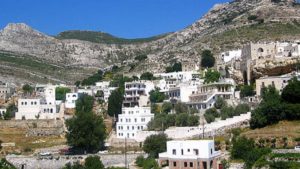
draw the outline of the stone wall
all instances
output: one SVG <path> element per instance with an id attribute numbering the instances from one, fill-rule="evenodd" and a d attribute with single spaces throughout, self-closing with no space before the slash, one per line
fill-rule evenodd
<path id="1" fill-rule="evenodd" d="M 56 135 L 60 135 L 64 133 L 64 124 L 62 120 L 11 120 L 7 121 L 1 121 L 0 124 L 0 129 L 3 128 L 16 128 L 25 129 L 27 130 L 26 133 L 27 136 L 43 136 Z"/>

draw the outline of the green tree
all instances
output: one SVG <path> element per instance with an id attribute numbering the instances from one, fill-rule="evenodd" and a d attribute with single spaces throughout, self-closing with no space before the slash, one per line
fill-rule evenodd
<path id="1" fill-rule="evenodd" d="M 148 153 L 150 157 L 157 158 L 159 153 L 165 152 L 166 150 L 166 145 L 167 139 L 168 141 L 167 135 L 163 134 L 158 134 L 156 135 L 151 135 L 146 138 L 144 142 L 143 149 L 146 153 Z"/>
<path id="2" fill-rule="evenodd" d="M 286 87 L 283 89 L 282 94 L 281 96 L 284 101 L 286 102 L 295 104 L 296 103 L 300 103 L 300 82 L 296 77 L 292 79 L 291 79 Z"/>
<path id="3" fill-rule="evenodd" d="M 218 82 L 221 76 L 221 75 L 218 71 L 210 69 L 209 68 L 205 74 L 204 81 L 204 83 L 209 83 Z"/>
<path id="4" fill-rule="evenodd" d="M 65 101 L 66 97 L 66 94 L 71 92 L 71 89 L 66 87 L 56 87 L 55 90 L 55 94 L 56 100 L 60 100 Z"/>
<path id="5" fill-rule="evenodd" d="M 0 168 L 3 169 L 16 169 L 16 167 L 15 167 L 11 164 L 5 159 L 0 159 Z"/>
<path id="6" fill-rule="evenodd" d="M 140 76 L 141 81 L 142 80 L 155 80 L 155 78 L 152 73 L 148 72 L 146 72 L 144 73 Z"/>
<path id="7" fill-rule="evenodd" d="M 159 88 L 155 88 L 155 89 L 150 91 L 149 93 L 150 95 L 150 99 L 151 103 L 158 103 L 163 102 L 166 97 L 165 98 L 165 94 L 159 91 Z"/>
<path id="8" fill-rule="evenodd" d="M 24 85 L 23 85 L 22 89 L 25 93 L 30 94 L 33 92 L 33 87 L 31 85 L 27 84 L 26 84 Z"/>
<path id="9" fill-rule="evenodd" d="M 189 112 L 188 107 L 185 103 L 179 102 L 177 102 L 174 107 L 176 114 L 187 113 Z"/>
<path id="10" fill-rule="evenodd" d="M 181 62 L 175 62 L 173 65 L 166 68 L 166 73 L 175 72 L 183 71 L 182 70 L 182 66 Z"/>
<path id="11" fill-rule="evenodd" d="M 13 103 L 11 104 L 9 104 L 6 110 L 6 111 L 3 116 L 4 120 L 8 120 L 12 119 L 15 115 L 16 111 L 17 113 L 17 108 L 15 104 Z"/>
<path id="12" fill-rule="evenodd" d="M 83 80 L 82 79 L 81 85 L 86 86 L 95 85 L 95 83 L 101 81 L 103 78 L 103 73 L 100 69 L 98 72 L 87 78 Z"/>
<path id="13" fill-rule="evenodd" d="M 216 117 L 220 117 L 220 115 L 216 108 L 210 108 L 206 110 L 204 116 L 205 119 L 207 123 L 209 123 L 214 122 Z"/>
<path id="14" fill-rule="evenodd" d="M 239 104 L 235 107 L 234 114 L 235 115 L 237 115 L 244 114 L 250 111 L 250 108 L 248 104 Z"/>
<path id="15" fill-rule="evenodd" d="M 106 136 L 106 128 L 102 117 L 100 116 L 95 115 L 92 111 L 92 109 L 91 105 L 93 104 L 93 100 L 88 98 L 90 97 L 88 96 L 82 96 L 84 97 L 80 100 L 83 100 L 81 104 L 76 104 L 76 110 L 75 115 L 73 118 L 66 120 L 67 134 L 66 133 L 67 143 L 72 147 L 84 150 L 88 152 L 94 152 L 99 151 L 99 150 L 104 148 L 104 143 Z"/>
<path id="16" fill-rule="evenodd" d="M 188 118 L 188 126 L 198 126 L 199 124 L 199 117 L 195 115 L 189 115 Z"/>
<path id="17" fill-rule="evenodd" d="M 85 161 L 85 168 L 88 169 L 104 169 L 104 166 L 102 162 L 101 161 L 99 156 L 90 156 L 86 158 Z"/>
<path id="18" fill-rule="evenodd" d="M 201 55 L 201 66 L 204 68 L 209 68 L 214 66 L 215 62 L 215 58 L 213 56 L 212 52 L 209 50 L 204 50 Z"/>
<path id="19" fill-rule="evenodd" d="M 115 117 L 113 116 L 118 117 L 118 115 L 122 113 L 122 105 L 124 96 L 123 93 L 119 87 L 118 89 L 114 90 L 111 94 L 108 99 L 108 112 L 109 116 L 113 117 Z"/>
<path id="20" fill-rule="evenodd" d="M 270 87 L 265 88 L 262 93 L 262 100 L 258 107 L 252 112 L 250 122 L 250 127 L 253 128 L 259 128 L 264 127 L 267 125 L 273 124 L 283 119 L 285 119 L 284 109 L 284 105 L 281 103 L 281 99 L 278 91 L 272 86 L 268 86 Z"/>
<path id="21" fill-rule="evenodd" d="M 189 115 L 186 113 L 181 113 L 177 115 L 176 118 L 176 126 L 183 127 L 184 126 L 188 126 L 188 121 Z"/>
<path id="22" fill-rule="evenodd" d="M 100 161 L 100 157 L 96 156 L 90 156 L 86 158 L 85 161 L 84 165 L 82 165 L 79 163 L 73 163 L 75 164 L 68 163 L 62 168 L 65 169 L 103 169 L 105 168 L 101 160 Z"/>
<path id="23" fill-rule="evenodd" d="M 77 86 L 75 87 L 79 87 L 81 83 L 81 81 L 76 81 L 74 84 Z"/>
<path id="24" fill-rule="evenodd" d="M 226 106 L 227 103 L 226 102 L 224 99 L 225 98 L 220 97 L 219 96 L 215 102 L 214 106 L 216 109 L 220 109 L 225 106 Z"/>
<path id="25" fill-rule="evenodd" d="M 164 102 L 162 105 L 162 112 L 165 113 L 170 113 L 173 107 L 171 103 L 169 102 Z"/>
<path id="26" fill-rule="evenodd" d="M 230 118 L 234 116 L 234 108 L 231 106 L 224 106 L 226 107 L 222 107 L 220 111 L 221 112 L 220 115 L 222 120 L 224 120 L 228 118 Z"/>
<path id="27" fill-rule="evenodd" d="M 86 94 L 82 95 L 81 98 L 80 96 L 76 102 L 76 112 L 91 112 L 93 108 L 94 103 L 94 99 L 93 97 Z"/>
<path id="28" fill-rule="evenodd" d="M 255 95 L 254 88 L 252 85 L 246 85 L 239 87 L 241 88 L 240 93 L 240 97 L 242 98 L 246 97 L 253 96 Z"/>

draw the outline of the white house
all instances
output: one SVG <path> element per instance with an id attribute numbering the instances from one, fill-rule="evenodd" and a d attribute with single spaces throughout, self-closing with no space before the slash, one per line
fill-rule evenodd
<path id="1" fill-rule="evenodd" d="M 149 97 L 149 92 L 154 89 L 154 83 L 150 81 L 136 81 L 132 82 L 129 82 L 125 83 L 125 93 L 123 103 L 123 107 L 131 107 L 140 106 L 138 107 L 146 106 L 148 105 Z"/>
<path id="2" fill-rule="evenodd" d="M 215 151 L 214 142 L 214 140 L 184 140 L 182 141 L 168 141 L 167 144 L 167 151 L 159 154 L 159 161 L 160 165 L 166 164 L 168 165 L 170 169 L 176 169 L 180 168 L 193 169 L 205 169 L 203 168 L 210 169 L 219 169 L 219 159 L 221 155 L 221 151 Z"/>
<path id="3" fill-rule="evenodd" d="M 35 96 L 31 96 L 27 97 L 27 96 L 23 97 L 18 100 L 18 112 L 16 112 L 15 118 L 16 120 L 29 119 L 54 119 L 59 118 L 59 114 L 56 107 L 55 92 L 55 86 L 49 85 L 47 85 L 44 89 L 40 89 L 40 92 L 37 92 Z"/>
<path id="4" fill-rule="evenodd" d="M 187 104 L 191 107 L 195 108 L 202 111 L 207 109 L 213 107 L 214 104 L 218 97 L 222 97 L 226 100 L 234 99 L 234 93 L 235 83 L 233 79 L 223 79 L 218 82 L 217 82 L 206 84 L 199 85 L 197 90 L 194 94 L 190 95 L 189 101 Z"/>
<path id="5" fill-rule="evenodd" d="M 169 99 L 173 99 L 177 100 L 181 102 L 189 102 L 190 100 L 190 95 L 195 94 L 197 90 L 197 84 L 189 83 L 182 83 L 177 86 L 178 87 L 170 88 L 166 93 L 169 97 Z"/>
<path id="6" fill-rule="evenodd" d="M 79 96 L 79 94 L 77 93 L 67 93 L 66 95 L 65 108 L 72 109 L 74 109 L 76 106 L 76 101 L 78 100 Z"/>
<path id="7" fill-rule="evenodd" d="M 221 53 L 221 57 L 222 61 L 226 63 L 231 61 L 233 59 L 237 59 L 241 58 L 242 50 L 240 49 L 236 50 L 234 50 Z"/>
<path id="8" fill-rule="evenodd" d="M 147 124 L 154 118 L 154 114 L 151 114 L 151 108 L 149 107 L 136 107 L 138 106 L 134 107 L 122 108 L 122 112 L 123 113 L 118 116 L 118 121 L 116 124 L 117 138 L 124 138 L 135 139 L 137 131 L 146 130 L 147 128 Z"/>

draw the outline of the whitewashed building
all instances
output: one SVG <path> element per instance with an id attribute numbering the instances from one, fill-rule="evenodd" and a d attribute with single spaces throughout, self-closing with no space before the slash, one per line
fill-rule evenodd
<path id="1" fill-rule="evenodd" d="M 117 138 L 122 138 L 135 139 L 136 137 L 136 133 L 139 131 L 148 129 L 147 128 L 147 124 L 154 118 L 154 114 L 151 114 L 151 108 L 149 107 L 129 107 L 127 108 L 122 108 L 122 112 L 123 113 L 118 116 L 118 121 L 116 125 Z"/>
<path id="2" fill-rule="evenodd" d="M 78 100 L 79 96 L 79 94 L 77 93 L 67 93 L 66 95 L 65 108 L 70 109 L 74 109 L 76 106 L 76 101 Z"/>
<path id="3" fill-rule="evenodd" d="M 137 106 L 140 107 L 147 106 L 149 102 L 149 92 L 155 88 L 154 85 L 154 83 L 150 81 L 136 81 L 132 82 L 129 82 L 125 83 L 125 93 L 123 103 L 123 107 L 133 107 Z"/>
<path id="4" fill-rule="evenodd" d="M 49 85 L 47 85 L 44 89 L 40 89 L 40 92 L 38 92 L 33 96 L 24 96 L 18 100 L 18 112 L 16 112 L 15 118 L 16 120 L 39 119 L 55 119 L 60 117 L 57 109 L 55 97 L 55 86 Z"/>
<path id="5" fill-rule="evenodd" d="M 226 63 L 232 61 L 234 58 L 234 60 L 239 59 L 241 58 L 242 50 L 240 49 L 236 50 L 234 50 L 221 53 L 221 60 Z"/>
<path id="6" fill-rule="evenodd" d="M 199 110 L 205 110 L 209 108 L 213 107 L 214 104 L 218 97 L 221 97 L 225 99 L 225 100 L 229 100 L 234 98 L 234 95 L 235 83 L 233 79 L 223 79 L 218 82 L 200 85 L 195 93 L 190 96 L 190 100 L 187 104 L 192 108 L 195 108 Z"/>
<path id="7" fill-rule="evenodd" d="M 182 168 L 189 169 L 219 169 L 220 165 L 219 167 L 221 152 L 219 151 L 215 151 L 215 147 L 214 140 L 184 140 L 182 141 L 168 141 L 167 144 L 167 151 L 159 154 L 159 163 L 162 167 L 162 165 L 166 165 L 171 169 L 178 169 Z"/>
<path id="8" fill-rule="evenodd" d="M 169 100 L 176 100 L 182 102 L 189 102 L 190 100 L 190 98 L 189 98 L 191 95 L 196 93 L 197 89 L 197 84 L 195 83 L 182 83 L 177 86 L 178 87 L 171 88 L 165 93 L 169 96 Z"/>

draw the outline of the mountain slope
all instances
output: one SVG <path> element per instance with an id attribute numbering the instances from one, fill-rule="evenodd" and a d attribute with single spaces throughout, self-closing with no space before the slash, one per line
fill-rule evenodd
<path id="1" fill-rule="evenodd" d="M 144 71 L 151 71 L 156 72 L 163 71 L 166 66 L 176 60 L 186 60 L 192 62 L 196 62 L 200 60 L 200 54 L 202 50 L 207 48 L 212 49 L 216 56 L 221 50 L 237 48 L 250 41 L 275 40 L 291 40 L 300 38 L 300 7 L 292 0 L 237 0 L 229 3 L 215 5 L 211 10 L 198 21 L 183 30 L 162 36 L 150 39 L 137 41 L 130 41 L 113 37 L 107 34 L 86 31 L 63 33 L 57 37 L 50 37 L 35 30 L 24 24 L 10 24 L 3 29 L 0 33 L 0 51 L 6 53 L 8 52 L 18 57 L 27 57 L 32 59 L 36 59 L 45 64 L 61 67 L 65 70 L 77 69 L 80 76 L 72 81 L 77 80 L 94 70 L 107 67 L 113 65 L 125 66 L 129 73 L 140 73 Z M 140 62 L 135 61 L 134 57 L 140 54 L 145 54 L 149 57 L 144 61 Z M 56 77 L 55 70 L 48 73 L 49 78 L 64 80 L 66 78 Z M 32 72 L 36 72 L 36 70 L 26 66 L 26 70 Z M 0 70 L 7 63 L 0 63 Z M 0 76 L 6 74 L 0 72 Z M 96 35 L 94 39 L 90 37 Z M 19 64 L 15 64 L 16 69 Z M 43 71 L 37 72 L 43 74 Z"/>
<path id="2" fill-rule="evenodd" d="M 114 44 L 123 44 L 140 43 L 144 43 L 154 41 L 162 38 L 168 35 L 169 34 L 164 34 L 147 38 L 127 39 L 123 38 L 119 38 L 107 33 L 102 32 L 86 31 L 75 30 L 73 31 L 65 31 L 58 34 L 55 38 L 63 40 L 64 39 L 74 39 L 92 42 L 95 43 Z"/>

